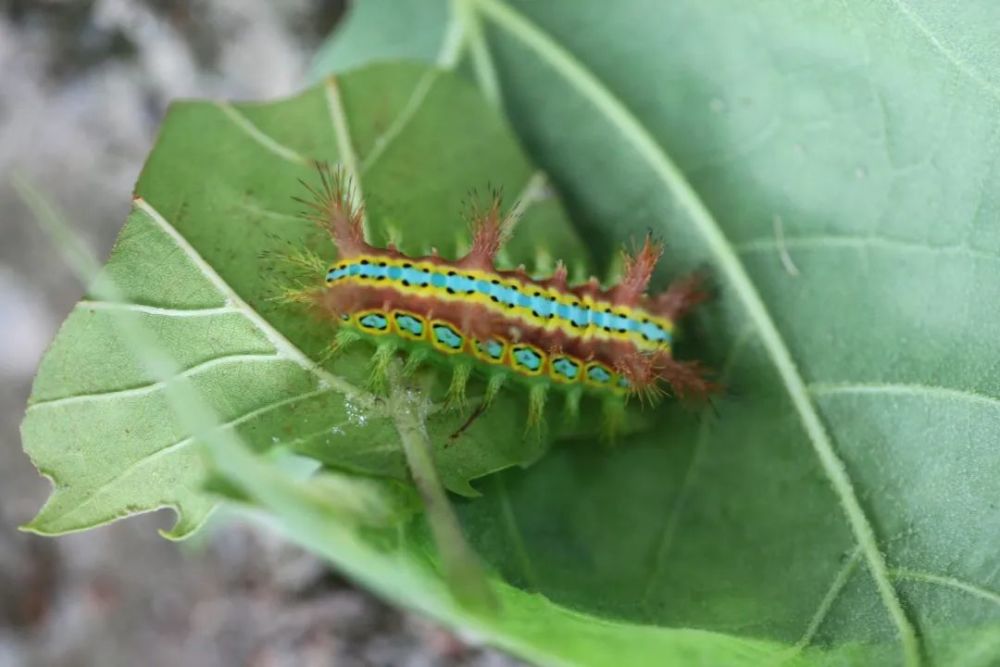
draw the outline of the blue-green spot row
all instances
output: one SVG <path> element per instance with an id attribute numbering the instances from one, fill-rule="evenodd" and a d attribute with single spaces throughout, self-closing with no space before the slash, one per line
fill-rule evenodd
<path id="1" fill-rule="evenodd" d="M 357 277 L 380 281 L 384 280 L 402 287 L 431 287 L 455 294 L 469 294 L 478 293 L 506 306 L 528 308 L 539 318 L 557 318 L 577 328 L 592 326 L 608 331 L 637 332 L 648 341 L 667 344 L 671 342 L 671 334 L 655 322 L 638 320 L 610 312 L 560 303 L 542 295 L 525 293 L 494 280 L 489 281 L 470 276 L 465 276 L 445 267 L 438 271 L 416 268 L 410 265 L 396 266 L 364 259 L 357 262 L 329 270 L 326 280 L 329 285 L 345 278 Z"/>

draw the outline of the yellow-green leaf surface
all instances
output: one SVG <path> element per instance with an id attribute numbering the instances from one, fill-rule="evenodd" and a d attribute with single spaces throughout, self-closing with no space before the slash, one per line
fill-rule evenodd
<path id="1" fill-rule="evenodd" d="M 392 55 L 456 64 L 505 110 L 533 157 L 549 172 L 595 252 L 650 228 L 666 237 L 674 267 L 707 266 L 719 295 L 688 330 L 732 389 L 713 412 L 665 411 L 659 427 L 613 451 L 562 447 L 528 470 L 500 475 L 487 499 L 462 504 L 464 523 L 487 558 L 515 585 L 543 593 L 564 606 L 663 628 L 694 628 L 782 642 L 817 663 L 981 665 L 1000 664 L 1000 254 L 1000 44 L 994 39 L 1000 8 L 993 2 L 853 1 L 510 2 L 496 0 L 406 3 L 364 0 L 316 64 L 318 72 Z M 433 40 L 393 31 L 414 13 L 437 17 Z"/>
<path id="2" fill-rule="evenodd" d="M 292 283 L 288 258 L 308 248 L 331 259 L 330 239 L 298 214 L 303 207 L 292 198 L 307 195 L 299 179 L 316 182 L 315 160 L 344 164 L 367 197 L 369 227 L 375 243 L 394 237 L 412 254 L 434 247 L 449 255 L 469 239 L 463 209 L 473 188 L 499 187 L 522 202 L 521 237 L 509 250 L 510 262 L 533 262 L 538 251 L 562 251 L 582 259 L 582 246 L 546 187 L 544 177 L 528 164 L 503 121 L 465 80 L 423 66 L 394 63 L 327 80 L 290 100 L 254 106 L 190 101 L 173 106 L 137 185 L 135 207 L 105 269 L 124 299 L 119 304 L 85 299 L 71 313 L 39 369 L 22 432 L 26 451 L 55 485 L 54 494 L 28 528 L 48 535 L 83 529 L 135 512 L 170 506 L 179 514 L 171 535 L 185 536 L 202 523 L 215 501 L 201 491 L 205 467 L 188 425 L 169 408 L 164 384 L 138 358 L 114 320 L 121 311 L 137 314 L 152 346 L 171 356 L 226 428 L 260 451 L 279 445 L 346 471 L 407 479 L 405 459 L 384 401 L 367 391 L 369 350 L 361 347 L 333 360 L 322 361 L 333 336 L 330 324 L 272 299 Z M 547 439 L 524 437 L 524 398 L 506 395 L 450 448 L 448 438 L 468 415 L 440 409 L 429 422 L 442 479 L 450 490 L 474 496 L 468 481 L 504 467 L 531 462 L 543 453 Z M 322 268 L 310 280 L 322 283 Z"/>

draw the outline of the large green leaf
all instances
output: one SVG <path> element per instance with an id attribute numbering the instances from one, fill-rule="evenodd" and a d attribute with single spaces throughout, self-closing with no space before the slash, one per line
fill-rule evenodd
<path id="1" fill-rule="evenodd" d="M 200 491 L 205 471 L 190 426 L 170 409 L 165 386 L 140 359 L 115 320 L 122 310 L 138 315 L 154 346 L 173 358 L 227 428 L 261 451 L 279 444 L 345 470 L 407 479 L 405 460 L 384 402 L 366 390 L 368 349 L 320 364 L 331 338 L 330 324 L 272 299 L 293 279 L 287 272 L 288 256 L 309 248 L 329 259 L 333 247 L 318 229 L 296 214 L 302 207 L 292 197 L 307 194 L 297 179 L 317 181 L 313 160 L 345 162 L 368 197 L 368 216 L 374 240 L 384 242 L 391 232 L 411 253 L 434 246 L 451 255 L 469 233 L 460 213 L 471 189 L 493 184 L 523 198 L 522 237 L 509 248 L 510 262 L 534 261 L 536 253 L 567 249 L 582 259 L 582 247 L 541 177 L 526 161 L 503 122 L 466 81 L 411 63 L 375 67 L 325 82 L 290 100 L 258 106 L 186 102 L 172 107 L 137 186 L 135 207 L 105 269 L 123 298 L 119 304 L 87 298 L 74 309 L 40 366 L 22 431 L 26 451 L 55 484 L 54 494 L 28 528 L 48 535 L 83 529 L 132 513 L 170 505 L 179 513 L 172 535 L 185 536 L 202 523 L 215 501 Z M 467 416 L 441 409 L 429 422 L 444 485 L 456 492 L 475 495 L 469 480 L 512 465 L 530 463 L 544 451 L 546 439 L 523 437 L 524 399 L 511 395 L 485 414 L 450 448 L 447 438 Z"/>
<path id="2" fill-rule="evenodd" d="M 777 659 L 790 667 L 802 663 L 777 643 L 685 628 L 666 628 L 608 620 L 575 611 L 501 581 L 492 582 L 500 606 L 497 613 L 476 614 L 458 606 L 434 569 L 421 557 L 422 539 L 373 549 L 373 542 L 345 523 L 343 510 L 330 501 L 330 494 L 321 494 L 247 452 L 244 448 L 222 439 L 211 443 L 209 451 L 216 468 L 239 498 L 269 511 L 267 518 L 311 550 L 339 564 L 346 572 L 384 596 L 423 611 L 541 664 L 658 665 L 714 666 L 719 665 L 759 664 Z"/>
<path id="3" fill-rule="evenodd" d="M 1000 375 L 996 361 L 1000 326 L 1000 174 L 996 166 L 1000 133 L 1000 46 L 992 37 L 1000 12 L 994 2 L 802 2 L 695 0 L 672 2 L 397 2 L 364 0 L 317 63 L 318 72 L 392 55 L 456 64 L 504 107 L 534 158 L 552 175 L 596 254 L 651 227 L 670 241 L 668 273 L 705 263 L 718 284 L 718 299 L 699 316 L 695 333 L 704 357 L 723 372 L 732 390 L 712 414 L 665 409 L 659 427 L 611 452 L 587 446 L 559 448 L 530 469 L 497 476 L 486 498 L 462 503 L 464 523 L 482 552 L 515 585 L 572 608 L 655 626 L 695 628 L 785 642 L 815 659 L 967 665 L 1000 663 L 1000 456 Z M 421 15 L 421 31 L 403 31 L 415 11 Z"/>

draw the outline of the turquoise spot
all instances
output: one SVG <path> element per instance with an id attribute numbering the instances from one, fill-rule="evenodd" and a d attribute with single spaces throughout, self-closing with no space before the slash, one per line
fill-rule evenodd
<path id="1" fill-rule="evenodd" d="M 601 366 L 592 366 L 587 369 L 587 379 L 600 383 L 608 383 L 611 379 L 611 375 L 608 370 Z"/>
<path id="2" fill-rule="evenodd" d="M 450 327 L 442 324 L 437 324 L 433 326 L 435 338 L 438 342 L 453 350 L 461 349 L 464 340 L 463 337 Z"/>
<path id="3" fill-rule="evenodd" d="M 356 276 L 360 274 L 362 267 L 356 264 L 349 267 L 348 272 L 350 276 Z"/>
<path id="4" fill-rule="evenodd" d="M 371 313 L 364 316 L 359 320 L 362 327 L 368 329 L 383 331 L 387 329 L 388 323 L 386 317 L 380 314 Z"/>
<path id="5" fill-rule="evenodd" d="M 559 304 L 556 308 L 556 314 L 559 318 L 564 319 L 569 319 L 571 310 L 570 307 L 564 304 Z"/>
<path id="6" fill-rule="evenodd" d="M 503 351 L 503 345 L 495 340 L 491 340 L 486 343 L 486 351 L 489 356 L 494 359 L 498 360 L 502 357 Z"/>
<path id="7" fill-rule="evenodd" d="M 447 280 L 445 276 L 438 274 L 433 274 L 430 278 L 430 284 L 434 287 L 438 288 L 442 288 L 446 286 Z"/>
<path id="8" fill-rule="evenodd" d="M 531 349 L 526 347 L 514 347 L 514 355 L 515 361 L 520 365 L 532 371 L 536 371 L 541 367 L 542 357 Z"/>
<path id="9" fill-rule="evenodd" d="M 553 367 L 557 373 L 571 380 L 576 379 L 579 373 L 579 364 L 565 357 L 558 357 L 553 363 Z"/>
<path id="10" fill-rule="evenodd" d="M 415 336 L 421 336 L 423 332 L 424 328 L 423 322 L 412 316 L 403 314 L 401 315 L 396 315 L 395 318 L 398 326 L 405 331 Z"/>
<path id="11" fill-rule="evenodd" d="M 388 278 L 391 280 L 398 280 L 402 276 L 403 270 L 399 267 L 393 266 L 388 269 Z"/>
<path id="12" fill-rule="evenodd" d="M 489 295 L 491 292 L 490 285 L 488 282 L 481 280 L 477 280 L 475 283 L 475 289 L 480 293 Z"/>
<path id="13" fill-rule="evenodd" d="M 531 303 L 531 299 L 527 296 L 519 293 L 517 301 L 517 305 L 521 307 L 529 307 Z"/>
<path id="14" fill-rule="evenodd" d="M 625 389 L 630 388 L 631 384 L 628 379 L 623 376 L 620 376 L 618 382 L 618 386 Z"/>

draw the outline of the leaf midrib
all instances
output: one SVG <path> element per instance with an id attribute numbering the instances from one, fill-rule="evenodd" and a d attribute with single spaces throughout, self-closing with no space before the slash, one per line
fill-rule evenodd
<path id="1" fill-rule="evenodd" d="M 31 413 L 41 409 L 49 409 L 84 402 L 116 401 L 122 399 L 148 395 L 164 389 L 170 381 L 158 380 L 132 386 L 55 397 L 32 402 L 28 405 L 27 412 Z M 189 378 L 212 370 L 221 365 L 252 363 L 258 362 L 265 363 L 281 362 L 288 364 L 289 360 L 274 353 L 246 353 L 240 352 L 212 357 L 181 370 L 177 377 Z"/>
<path id="2" fill-rule="evenodd" d="M 885 607 L 897 629 L 907 665 L 919 665 L 919 650 L 915 629 L 907 617 L 890 579 L 886 562 L 879 549 L 873 528 L 859 501 L 843 464 L 838 457 L 789 350 L 741 261 L 708 209 L 677 167 L 649 131 L 607 87 L 568 51 L 516 10 L 497 0 L 465 0 L 530 49 L 554 71 L 562 76 L 599 110 L 648 163 L 658 177 L 676 197 L 681 208 L 687 211 L 696 231 L 701 234 L 716 262 L 728 280 L 760 334 L 760 338 L 786 389 L 825 473 L 839 499 L 849 524 L 864 555 Z"/>
<path id="3" fill-rule="evenodd" d="M 375 406 L 375 399 L 371 394 L 355 386 L 342 377 L 334 375 L 317 364 L 290 341 L 239 296 L 236 292 L 208 263 L 177 229 L 162 216 L 151 204 L 141 197 L 136 197 L 134 203 L 137 208 L 145 213 L 163 232 L 167 234 L 193 265 L 219 292 L 226 299 L 226 304 L 247 318 L 268 340 L 274 347 L 278 354 L 296 363 L 305 370 L 316 376 L 321 382 L 365 407 Z"/>

